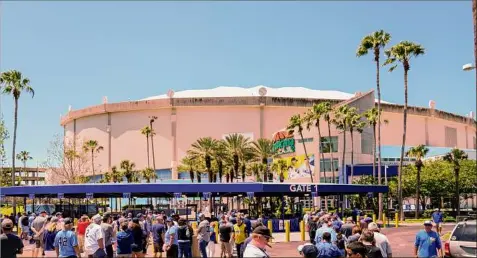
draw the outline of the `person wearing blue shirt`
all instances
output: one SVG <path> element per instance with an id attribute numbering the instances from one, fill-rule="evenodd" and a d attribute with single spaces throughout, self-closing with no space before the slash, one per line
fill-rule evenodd
<path id="1" fill-rule="evenodd" d="M 81 257 L 77 238 L 75 233 L 71 230 L 73 226 L 73 220 L 70 218 L 65 218 L 63 222 L 64 223 L 63 230 L 62 230 L 56 234 L 54 242 L 55 252 L 56 250 L 57 257 L 63 257 L 72 258 Z"/>
<path id="2" fill-rule="evenodd" d="M 440 236 L 441 235 L 443 219 L 443 215 L 441 211 L 437 208 L 432 214 L 432 222 L 434 222 L 436 228 L 437 234 L 438 232 Z"/>
<path id="3" fill-rule="evenodd" d="M 122 258 L 127 258 L 132 256 L 132 246 L 134 243 L 134 238 L 132 233 L 131 230 L 129 230 L 127 221 L 120 224 L 120 229 L 121 231 L 116 235 L 117 243 L 117 247 L 116 249 L 117 257 Z"/>
<path id="4" fill-rule="evenodd" d="M 331 241 L 332 243 L 336 243 L 337 239 L 337 235 L 335 231 L 330 225 L 328 219 L 329 218 L 325 218 L 323 222 L 322 227 L 316 230 L 315 241 L 316 245 L 317 244 L 321 243 L 323 234 L 326 232 L 328 232 L 331 236 Z"/>
<path id="5" fill-rule="evenodd" d="M 416 234 L 415 247 L 415 256 L 418 257 L 434 258 L 439 256 L 438 253 L 441 252 L 441 256 L 443 256 L 442 250 L 441 248 L 442 246 L 439 234 L 431 229 L 433 226 L 431 221 L 424 221 L 425 230 L 421 230 Z"/>
<path id="6" fill-rule="evenodd" d="M 166 232 L 164 237 L 166 256 L 169 257 L 178 257 L 178 237 L 177 226 L 175 226 L 171 218 L 167 218 L 166 223 L 168 228 Z"/>
<path id="7" fill-rule="evenodd" d="M 318 254 L 317 258 L 336 258 L 341 257 L 341 253 L 335 245 L 331 243 L 331 235 L 329 232 L 325 232 L 322 236 L 322 241 L 318 243 L 317 244 L 316 246 L 318 250 Z"/>
<path id="8" fill-rule="evenodd" d="M 248 215 L 245 215 L 244 219 L 244 223 L 246 227 L 246 236 L 249 237 L 252 231 L 252 225 Z"/>

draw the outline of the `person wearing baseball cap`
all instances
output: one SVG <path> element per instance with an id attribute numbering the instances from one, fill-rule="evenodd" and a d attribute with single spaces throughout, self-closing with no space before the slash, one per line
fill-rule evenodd
<path id="1" fill-rule="evenodd" d="M 371 222 L 368 226 L 368 230 L 373 232 L 375 242 L 376 246 L 380 248 L 381 250 L 382 255 L 384 258 L 391 257 L 392 257 L 392 251 L 390 243 L 388 239 L 384 234 L 380 233 L 380 231 L 379 227 L 375 222 Z"/>
<path id="2" fill-rule="evenodd" d="M 266 252 L 265 248 L 268 246 L 271 247 L 269 243 L 270 239 L 272 239 L 273 238 L 270 231 L 267 227 L 263 226 L 258 226 L 253 230 L 252 235 L 252 240 L 247 246 L 243 254 L 243 257 L 248 257 L 246 258 L 253 257 L 266 258 L 270 257 Z"/>
<path id="3" fill-rule="evenodd" d="M 441 235 L 443 219 L 443 215 L 439 208 L 436 208 L 432 214 L 431 217 L 434 224 L 436 228 L 438 234 Z"/>
<path id="4" fill-rule="evenodd" d="M 311 243 L 306 243 L 303 245 L 301 245 L 297 248 L 300 255 L 305 258 L 316 258 L 318 255 L 318 250 L 316 246 Z"/>
<path id="5" fill-rule="evenodd" d="M 105 245 L 103 233 L 100 224 L 102 220 L 102 215 L 97 214 L 92 217 L 92 222 L 87 228 L 85 234 L 85 243 L 84 250 L 88 257 L 95 257 L 102 258 L 106 256 L 105 250 Z"/>
<path id="6" fill-rule="evenodd" d="M 56 234 L 54 245 L 57 257 L 65 257 L 72 258 L 76 257 L 80 258 L 81 255 L 78 244 L 78 240 L 75 233 L 71 230 L 73 226 L 73 220 L 70 218 L 65 218 L 63 221 L 64 225 L 62 230 Z"/>
<path id="7" fill-rule="evenodd" d="M 13 227 L 13 223 L 11 219 L 5 218 L 2 222 L 1 224 L 3 233 L 0 237 L 1 240 L 0 257 L 11 257 L 16 258 L 17 253 L 18 254 L 22 254 L 23 252 L 23 248 L 24 246 L 21 239 L 17 236 L 12 233 Z"/>
<path id="8" fill-rule="evenodd" d="M 442 251 L 442 244 L 438 233 L 432 230 L 433 225 L 431 221 L 428 220 L 423 223 L 424 227 L 424 230 L 420 230 L 416 235 L 415 242 L 415 248 L 414 253 L 416 257 L 437 257 L 439 253 L 442 258 L 444 255 Z"/>

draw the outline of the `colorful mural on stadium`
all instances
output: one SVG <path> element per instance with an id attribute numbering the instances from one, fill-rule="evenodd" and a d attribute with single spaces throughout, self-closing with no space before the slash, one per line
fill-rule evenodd
<path id="1" fill-rule="evenodd" d="M 276 158 L 273 160 L 273 164 L 277 164 L 280 160 L 284 160 L 286 165 L 286 169 L 287 170 L 283 169 L 284 179 L 289 180 L 301 178 L 309 178 L 311 172 L 308 170 L 305 159 L 305 155 L 298 155 L 294 156 L 280 158 Z M 315 163 L 315 158 L 313 154 L 309 156 L 310 164 L 310 168 L 313 172 L 315 166 L 314 161 Z M 276 165 L 272 165 L 272 169 L 273 170 L 274 177 L 278 177 L 279 173 L 279 169 Z"/>

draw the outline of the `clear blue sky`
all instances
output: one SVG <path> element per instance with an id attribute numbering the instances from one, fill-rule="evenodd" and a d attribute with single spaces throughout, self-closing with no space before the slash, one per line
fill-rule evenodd
<path id="1" fill-rule="evenodd" d="M 101 103 L 103 96 L 108 96 L 110 102 L 133 100 L 164 93 L 170 88 L 176 90 L 210 88 L 218 86 L 253 86 L 262 84 L 273 87 L 286 86 L 301 86 L 316 89 L 334 89 L 352 93 L 375 88 L 375 67 L 371 56 L 359 59 L 355 57 L 356 47 L 363 36 L 377 29 L 384 29 L 393 35 L 392 44 L 405 40 L 415 41 L 425 46 L 428 54 L 413 61 L 409 79 L 409 105 L 427 106 L 429 100 L 436 100 L 436 108 L 464 115 L 475 108 L 475 75 L 461 71 L 462 65 L 473 61 L 473 38 L 471 1 L 446 2 L 434 1 L 413 3 L 409 1 L 393 2 L 136 2 L 55 2 L 1 2 L 1 70 L 18 69 L 30 78 L 36 94 L 34 99 L 24 96 L 20 99 L 18 141 L 17 150 L 28 150 L 36 158 L 32 165 L 45 159 L 48 144 L 54 134 L 63 132 L 59 122 L 60 114 L 65 114 L 69 105 L 77 109 Z M 383 99 L 394 103 L 403 103 L 403 74 L 401 68 L 391 74 L 383 71 L 382 76 Z M 2 100 L 3 113 L 9 128 L 13 127 L 13 104 L 11 98 L 4 96 Z M 7 144 L 7 151 L 11 152 L 11 144 Z"/>

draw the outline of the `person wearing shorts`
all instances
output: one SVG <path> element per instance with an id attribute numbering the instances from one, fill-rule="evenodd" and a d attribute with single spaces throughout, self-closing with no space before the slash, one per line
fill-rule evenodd
<path id="1" fill-rule="evenodd" d="M 35 248 L 32 249 L 32 257 L 36 258 L 41 249 L 43 255 L 44 249 L 44 240 L 43 242 L 45 226 L 47 222 L 47 217 L 46 219 L 47 214 L 46 211 L 42 211 L 39 216 L 36 217 L 32 223 L 32 225 L 31 229 L 33 232 L 33 238 L 35 242 Z"/>
<path id="2" fill-rule="evenodd" d="M 232 257 L 232 244 L 230 243 L 232 231 L 233 231 L 232 226 L 228 221 L 227 217 L 221 221 L 221 224 L 219 228 L 219 237 L 221 244 L 221 257 L 225 257 L 230 258 Z"/>
<path id="3" fill-rule="evenodd" d="M 162 216 L 156 216 L 156 219 L 157 223 L 153 224 L 151 229 L 153 238 L 154 253 L 154 257 L 162 257 L 162 253 L 164 252 L 163 248 L 164 242 L 164 235 L 166 230 Z"/>
<path id="4" fill-rule="evenodd" d="M 431 218 L 432 216 L 432 221 L 435 227 L 438 234 L 441 235 L 443 219 L 443 215 L 439 208 L 436 208 L 434 212 L 432 213 Z"/>

